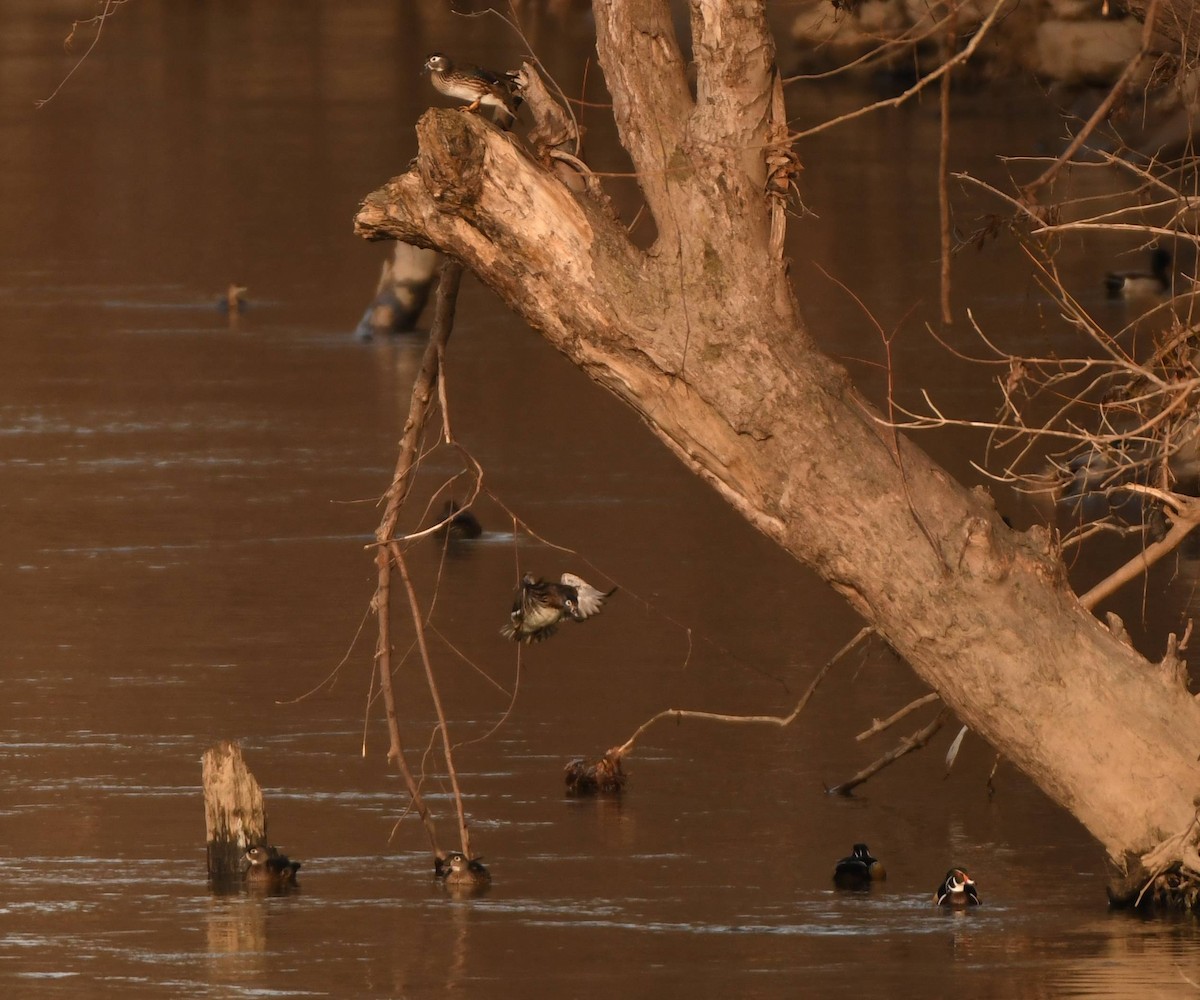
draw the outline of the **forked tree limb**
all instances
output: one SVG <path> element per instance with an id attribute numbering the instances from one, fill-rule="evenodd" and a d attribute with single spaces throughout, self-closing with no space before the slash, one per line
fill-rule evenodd
<path id="1" fill-rule="evenodd" d="M 405 757 L 392 681 L 390 604 L 392 561 L 390 547 L 403 502 L 409 492 L 428 418 L 434 407 L 439 379 L 440 361 L 453 326 L 454 306 L 463 269 L 458 262 L 448 259 L 443 262 L 437 295 L 435 321 L 411 392 L 409 412 L 401 438 L 397 463 L 391 484 L 385 494 L 385 511 L 376 532 L 375 555 L 377 570 L 377 585 L 371 604 L 377 619 L 376 667 L 384 701 L 390 740 L 389 759 L 395 762 L 429 838 L 435 856 L 441 857 L 434 821 Z"/>
<path id="2" fill-rule="evenodd" d="M 942 709 L 929 724 L 907 737 L 903 738 L 897 746 L 844 782 L 827 789 L 828 794 L 848 795 L 852 790 L 865 782 L 891 764 L 908 754 L 925 746 L 929 740 L 943 725 L 948 713 L 947 709 Z"/>

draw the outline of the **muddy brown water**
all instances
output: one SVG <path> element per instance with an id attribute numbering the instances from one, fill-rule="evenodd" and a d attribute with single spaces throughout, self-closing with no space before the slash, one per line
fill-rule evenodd
<path id="1" fill-rule="evenodd" d="M 447 553 L 426 542 L 410 556 L 424 599 L 436 594 L 434 643 L 476 848 L 494 872 L 490 893 L 462 900 L 432 882 L 427 844 L 387 763 L 379 706 L 363 729 L 374 635 L 363 621 L 374 582 L 368 543 L 391 468 L 422 338 L 353 339 L 385 249 L 354 240 L 349 225 L 357 200 L 409 161 L 414 118 L 433 100 L 418 68 L 437 47 L 487 62 L 519 53 L 494 22 L 454 18 L 442 4 L 208 5 L 139 1 L 120 10 L 95 51 L 50 105 L 34 111 L 76 59 L 60 45 L 77 5 L 3 3 L 0 327 L 0 994 L 15 997 L 160 996 L 508 997 L 715 996 L 930 997 L 961 989 L 979 997 L 1182 996 L 1200 968 L 1200 936 L 1192 920 L 1140 922 L 1105 910 L 1103 853 L 1074 821 L 1003 763 L 989 799 L 990 749 L 970 736 L 949 778 L 940 761 L 956 726 L 846 800 L 822 792 L 888 748 L 899 733 L 860 745 L 853 735 L 923 691 L 908 669 L 874 647 L 838 666 L 793 728 L 665 724 L 643 736 L 621 801 L 566 799 L 560 772 L 571 756 L 602 752 L 664 706 L 759 714 L 787 712 L 816 670 L 860 625 L 837 597 L 739 520 L 624 411 L 467 279 L 448 371 L 456 434 L 484 467 L 491 493 L 569 555 L 513 533 L 504 507 L 480 503 L 485 537 Z M 808 142 L 803 190 L 813 213 L 791 231 L 795 281 L 817 337 L 878 394 L 879 335 L 817 265 L 854 287 L 888 329 L 902 324 L 897 367 L 959 406 L 991 409 L 992 396 L 919 336 L 936 303 L 932 108 L 916 107 Z M 304 864 L 297 893 L 213 895 L 205 882 L 199 755 L 219 738 L 237 739 L 267 792 L 273 839 Z M 499 636 L 518 566 L 548 575 L 569 569 L 622 588 L 603 615 L 517 657 Z M 1013 254 L 1000 249 L 961 265 L 961 291 L 983 321 L 1036 342 L 1055 336 Z M 964 100 L 962 164 L 989 171 L 988 142 L 1038 152 L 1060 127 L 1033 95 Z M 1150 650 L 1189 613 L 1193 574 L 1185 563 L 1120 608 L 1130 620 L 1145 616 Z M 586 19 L 531 21 L 549 64 L 576 82 L 589 45 Z M 830 866 L 861 839 L 888 863 L 890 880 L 866 895 L 833 892 Z M 966 915 L 933 911 L 929 894 L 951 862 L 971 867 L 986 905 Z M 411 660 L 397 674 L 413 761 L 432 740 L 430 704 Z M 850 105 L 863 94 L 816 88 L 794 97 L 799 118 Z M 925 438 L 936 456 L 968 478 L 976 439 Z M 230 281 L 248 285 L 252 306 L 233 329 L 212 305 Z M 432 752 L 426 789 L 451 842 L 450 791 Z M 452 454 L 434 452 L 421 475 L 422 498 L 458 467 Z M 1107 265 L 1072 249 L 1081 289 Z M 620 163 L 600 122 L 593 123 L 597 162 Z M 1020 521 L 1033 511 L 998 493 Z"/>

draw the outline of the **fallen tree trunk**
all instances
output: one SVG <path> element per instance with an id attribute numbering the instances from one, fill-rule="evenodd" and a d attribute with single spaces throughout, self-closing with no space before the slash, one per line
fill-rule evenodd
<path id="1" fill-rule="evenodd" d="M 462 261 L 576 365 L 635 409 L 654 433 L 757 528 L 818 572 L 900 653 L 958 716 L 1081 821 L 1120 865 L 1192 826 L 1200 784 L 1200 712 L 1173 660 L 1155 666 L 1117 639 L 1077 602 L 1045 530 L 1014 533 L 1003 524 L 986 493 L 964 489 L 910 442 L 888 428 L 854 388 L 845 371 L 815 349 L 799 318 L 778 239 L 781 203 L 768 194 L 768 167 L 787 147 L 762 0 L 692 0 L 692 40 L 697 69 L 696 97 L 689 92 L 666 0 L 594 0 L 599 50 L 622 140 L 633 158 L 659 237 L 649 252 L 638 249 L 600 203 L 572 192 L 505 135 L 473 115 L 432 109 L 417 123 L 420 151 L 414 167 L 367 198 L 356 220 L 359 234 L 435 247 Z"/>

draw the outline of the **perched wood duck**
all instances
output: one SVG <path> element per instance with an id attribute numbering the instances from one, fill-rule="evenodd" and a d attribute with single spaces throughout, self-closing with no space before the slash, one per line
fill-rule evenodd
<path id="1" fill-rule="evenodd" d="M 547 582 L 526 572 L 516 593 L 509 621 L 501 630 L 502 635 L 515 641 L 529 643 L 540 641 L 554 634 L 560 621 L 565 617 L 580 622 L 600 612 L 605 600 L 613 594 L 617 588 L 603 592 L 591 586 L 577 576 L 564 572 L 559 583 Z"/>
<path id="2" fill-rule="evenodd" d="M 880 861 L 872 856 L 867 845 L 863 843 L 853 845 L 852 854 L 838 861 L 835 867 L 833 879 L 837 887 L 851 889 L 867 889 L 873 881 L 879 881 L 886 878 L 886 871 Z"/>
<path id="3" fill-rule="evenodd" d="M 1170 252 L 1158 246 L 1151 251 L 1149 272 L 1128 271 L 1124 272 L 1109 272 L 1103 279 L 1109 298 L 1153 296 L 1161 295 L 1170 290 L 1172 284 L 1170 271 L 1172 260 Z"/>
<path id="4" fill-rule="evenodd" d="M 297 871 L 301 868 L 301 863 L 293 861 L 273 846 L 259 845 L 249 849 L 245 856 L 250 865 L 245 876 L 249 879 L 275 885 L 295 885 Z"/>
<path id="5" fill-rule="evenodd" d="M 435 859 L 435 875 L 443 879 L 447 885 L 470 886 L 483 886 L 491 883 L 490 873 L 478 858 L 470 859 L 460 852 L 452 851 L 443 858 Z"/>
<path id="6" fill-rule="evenodd" d="M 500 74 L 472 65 L 455 66 L 448 56 L 435 52 L 425 61 L 425 69 L 429 71 L 433 86 L 442 94 L 468 103 L 467 111 L 477 111 L 481 104 L 495 109 L 496 122 L 503 129 L 509 129 L 516 117 L 522 99 L 517 91 L 515 73 Z"/>
<path id="7" fill-rule="evenodd" d="M 935 906 L 964 906 L 977 905 L 981 902 L 974 882 L 965 870 L 953 868 L 948 871 L 944 880 L 935 892 L 934 897 Z"/>

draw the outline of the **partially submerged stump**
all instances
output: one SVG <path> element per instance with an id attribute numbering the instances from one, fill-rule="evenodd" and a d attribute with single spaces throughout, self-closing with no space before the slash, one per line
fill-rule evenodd
<path id="1" fill-rule="evenodd" d="M 362 339 L 369 339 L 376 333 L 401 333 L 413 330 L 427 302 L 435 279 L 440 257 L 436 251 L 397 242 L 391 260 L 383 264 L 374 300 L 364 313 L 357 329 L 357 335 Z"/>
<path id="2" fill-rule="evenodd" d="M 608 753 L 594 761 L 579 759 L 571 761 L 565 769 L 565 781 L 568 794 L 578 795 L 617 794 L 621 792 L 627 779 L 622 769 L 620 757 Z"/>
<path id="3" fill-rule="evenodd" d="M 203 783 L 205 806 L 208 874 L 217 883 L 241 882 L 247 852 L 251 847 L 267 844 L 267 816 L 261 788 L 246 766 L 239 747 L 229 741 L 221 741 L 203 754 Z"/>

